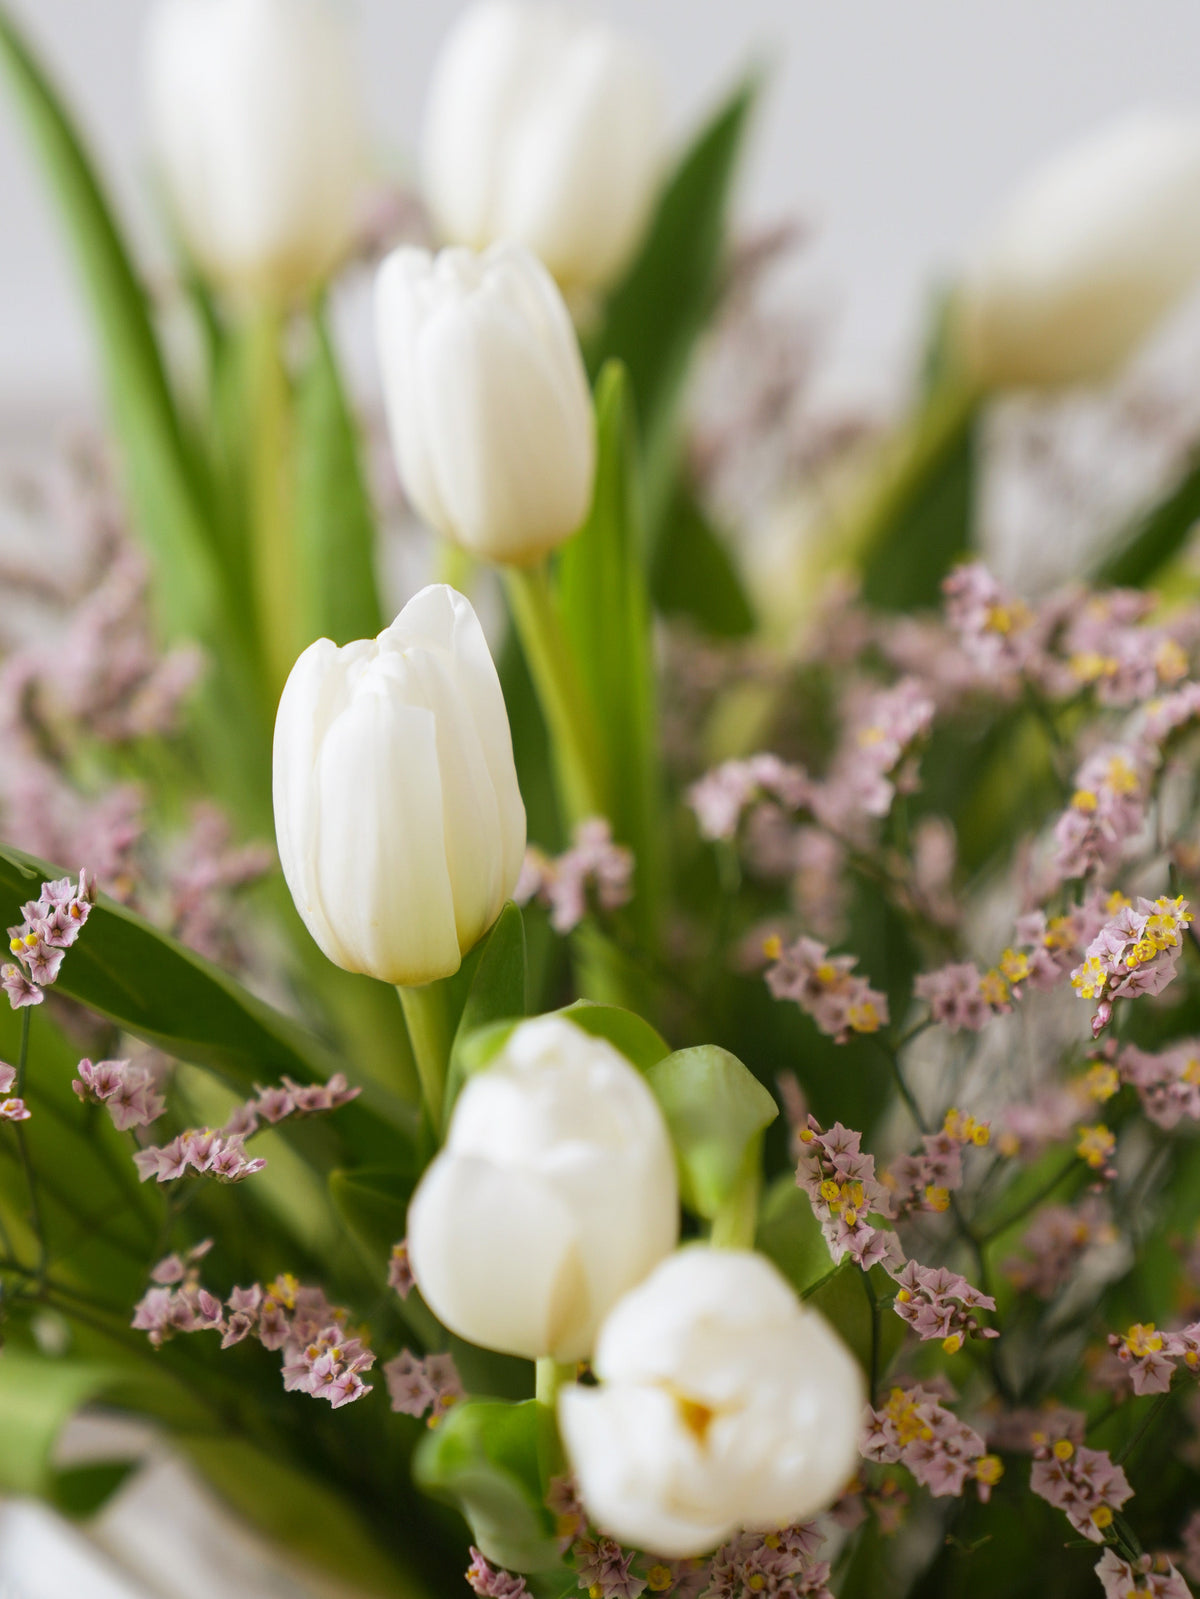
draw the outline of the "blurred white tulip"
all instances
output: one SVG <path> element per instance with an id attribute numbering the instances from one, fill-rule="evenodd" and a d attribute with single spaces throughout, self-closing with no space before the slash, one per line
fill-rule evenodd
<path id="1" fill-rule="evenodd" d="M 590 395 L 577 337 L 559 290 L 540 262 L 520 246 L 500 244 L 479 255 L 454 247 L 435 256 L 410 246 L 398 249 L 381 264 L 376 289 L 377 339 L 391 436 L 404 489 L 424 519 L 440 532 L 489 561 L 518 564 L 532 563 L 577 530 L 590 507 L 595 467 L 595 435 Z"/>
<path id="2" fill-rule="evenodd" d="M 567 1386 L 559 1393 L 559 1421 L 566 1449 L 588 1515 L 605 1534 L 659 1556 L 681 1559 L 709 1552 L 739 1529 L 770 1531 L 811 1518 L 834 1502 L 854 1471 L 865 1398 L 863 1379 L 852 1355 L 819 1313 L 805 1308 L 773 1265 L 755 1253 L 693 1246 L 675 1253 L 617 1305 L 599 1331 L 593 1363 L 600 1387 Z"/>
<path id="3" fill-rule="evenodd" d="M 629 39 L 594 20 L 555 5 L 518 0 L 482 0 L 464 13 L 445 42 L 432 78 L 423 139 L 423 185 L 437 225 L 447 242 L 479 248 L 501 239 L 518 240 L 538 255 L 565 289 L 595 289 L 612 281 L 640 242 L 662 171 L 665 151 L 662 85 L 654 66 Z"/>
<path id="4" fill-rule="evenodd" d="M 619 1298 L 643 1278 L 675 1245 L 679 1223 L 675 1163 L 664 1118 L 644 1078 L 614 1047 L 558 1015 L 521 1023 L 486 1069 L 469 1079 L 456 1103 L 444 1148 L 423 1176 L 408 1213 L 408 1250 L 415 1281 L 432 1310 L 450 1330 L 483 1347 L 536 1359 L 575 1360 L 588 1355 L 601 1320 Z"/>
<path id="5" fill-rule="evenodd" d="M 338 262 L 351 240 L 365 151 L 361 119 L 362 99 L 344 23 L 327 0 L 159 0 L 150 17 L 145 63 L 149 129 L 154 153 L 174 221 L 200 268 L 222 285 L 278 301 L 297 296 L 316 285 Z"/>
<path id="6" fill-rule="evenodd" d="M 339 966 L 408 987 L 448 976 L 495 920 L 516 883 L 524 853 L 526 828 L 504 700 L 482 629 L 468 600 L 442 584 L 418 592 L 380 637 L 339 648 L 326 638 L 313 643 L 298 659 L 283 690 L 275 726 L 273 787 L 277 843 L 286 881 L 305 924 L 324 953 Z"/>
<path id="7" fill-rule="evenodd" d="M 968 367 L 984 387 L 1035 387 L 1099 381 L 1111 376 L 1200 276 L 1200 117 L 1144 113 L 1124 118 L 1058 156 L 1018 193 L 962 285 L 962 323 Z"/>

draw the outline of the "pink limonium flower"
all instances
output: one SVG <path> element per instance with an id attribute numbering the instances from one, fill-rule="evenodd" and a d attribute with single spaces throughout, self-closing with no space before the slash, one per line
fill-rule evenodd
<path id="1" fill-rule="evenodd" d="M 1145 1115 L 1158 1126 L 1170 1131 L 1184 1118 L 1200 1122 L 1200 1040 L 1182 1040 L 1164 1051 L 1150 1053 L 1130 1044 L 1121 1049 L 1116 1061 L 1116 1069 L 1120 1080 L 1135 1087 Z"/>
<path id="2" fill-rule="evenodd" d="M 1187 1584 L 1170 1560 L 1163 1556 L 1142 1555 L 1135 1565 L 1125 1562 L 1115 1550 L 1107 1548 L 1095 1568 L 1106 1599 L 1140 1599 L 1143 1595 L 1150 1599 L 1193 1599 Z"/>
<path id="3" fill-rule="evenodd" d="M 755 1595 L 803 1596 L 807 1599 L 832 1599 L 829 1588 L 830 1564 L 816 1558 L 824 1539 L 816 1523 L 807 1523 L 766 1534 L 747 1532 L 736 1535 L 712 1556 L 704 1599 L 749 1599 Z"/>
<path id="4" fill-rule="evenodd" d="M 1072 800 L 1055 825 L 1054 869 L 1061 881 L 1085 877 L 1098 870 L 1107 870 L 1120 863 L 1126 844 L 1138 834 L 1145 822 L 1148 772 L 1144 752 L 1133 746 L 1108 745 L 1091 754 L 1077 772 Z"/>
<path id="5" fill-rule="evenodd" d="M 871 987 L 867 979 L 853 971 L 858 959 L 853 956 L 830 956 L 825 946 L 805 936 L 784 947 L 779 937 L 771 937 L 763 947 L 772 963 L 765 974 L 768 987 L 775 998 L 795 1001 L 812 1018 L 820 1031 L 842 1043 L 855 1033 L 876 1033 L 889 1019 L 887 997 Z"/>
<path id="6" fill-rule="evenodd" d="M 1097 1037 L 1111 1018 L 1112 1003 L 1117 999 L 1159 994 L 1175 976 L 1186 930 L 1193 917 L 1186 900 L 1181 897 L 1162 897 L 1154 901 L 1138 898 L 1136 905 L 1124 904 L 1088 945 L 1083 962 L 1071 972 L 1071 984 L 1081 998 L 1098 1001 L 1091 1027 Z"/>
<path id="7" fill-rule="evenodd" d="M 447 1353 L 430 1355 L 421 1359 L 408 1350 L 404 1350 L 382 1367 L 393 1411 L 419 1418 L 428 1416 L 428 1426 L 435 1427 L 447 1411 L 465 1396 L 452 1356 Z"/>
<path id="8" fill-rule="evenodd" d="M 980 1031 L 992 1017 L 1011 1009 L 1009 984 L 999 969 L 982 974 L 972 961 L 950 964 L 917 977 L 914 984 L 914 994 L 929 1005 L 932 1020 L 950 1031 Z"/>
<path id="9" fill-rule="evenodd" d="M 414 1286 L 415 1281 L 411 1268 L 406 1239 L 392 1245 L 388 1269 L 388 1284 L 402 1299 L 406 1299 Z"/>
<path id="10" fill-rule="evenodd" d="M 150 1067 L 125 1060 L 108 1060 L 94 1063 L 86 1058 L 78 1062 L 78 1075 L 71 1085 L 80 1100 L 105 1103 L 115 1126 L 120 1130 L 149 1125 L 165 1112 L 165 1098 L 158 1092 L 155 1074 Z"/>
<path id="11" fill-rule="evenodd" d="M 917 1386 L 893 1388 L 885 1405 L 877 1410 L 868 1407 L 865 1433 L 860 1448 L 865 1458 L 878 1463 L 903 1463 L 934 1497 L 961 1496 L 968 1481 L 975 1481 L 980 1498 L 986 1501 L 1004 1469 L 998 1457 L 987 1453 L 983 1438 L 947 1407 L 934 1389 Z"/>
<path id="12" fill-rule="evenodd" d="M 42 883 L 38 899 L 22 905 L 23 922 L 8 928 L 9 949 L 19 964 L 7 964 L 0 968 L 0 984 L 8 995 L 11 1008 L 16 1009 L 41 1003 L 44 989 L 56 981 L 66 952 L 75 942 L 90 912 L 95 895 L 93 882 L 86 871 L 81 871 L 77 882 L 68 878 Z"/>
<path id="13" fill-rule="evenodd" d="M 1038 1214 L 1025 1233 L 1021 1246 L 1024 1254 L 1006 1261 L 1004 1271 L 1016 1288 L 1049 1301 L 1068 1283 L 1084 1255 L 1096 1246 L 1115 1243 L 1118 1235 L 1112 1223 L 1110 1208 L 1100 1196 L 1089 1195 L 1080 1204 L 1047 1206 Z"/>
<path id="14" fill-rule="evenodd" d="M 525 1579 L 491 1565 L 477 1548 L 470 1546 L 471 1563 L 466 1573 L 466 1580 L 474 1593 L 482 1599 L 521 1599 L 529 1592 Z"/>
<path id="15" fill-rule="evenodd" d="M 634 1575 L 631 1568 L 636 1557 L 611 1538 L 601 1537 L 597 1539 L 581 1538 L 576 1541 L 573 1551 L 577 1570 L 577 1586 L 596 1599 L 638 1599 L 647 1586 L 646 1580 Z"/>
<path id="16" fill-rule="evenodd" d="M 813 785 L 803 768 L 787 764 L 774 754 L 760 753 L 743 760 L 729 761 L 707 773 L 687 790 L 687 803 L 696 816 L 701 836 L 709 841 L 730 840 L 736 836 L 743 814 L 752 803 L 765 797 L 775 800 L 788 811 L 798 811 L 809 803 Z"/>
<path id="17" fill-rule="evenodd" d="M 610 912 L 627 903 L 632 896 L 634 864 L 633 851 L 614 842 L 609 821 L 596 816 L 580 822 L 574 830 L 571 848 L 554 859 L 534 847 L 528 849 L 512 898 L 521 906 L 536 898 L 550 909 L 551 926 L 562 936 L 574 929 L 587 914 L 590 889 L 599 908 Z"/>
<path id="18" fill-rule="evenodd" d="M 913 1210 L 943 1212 L 949 1208 L 950 1194 L 961 1187 L 964 1178 L 962 1152 L 965 1146 L 986 1147 L 990 1141 L 990 1125 L 952 1107 L 946 1114 L 942 1129 L 923 1136 L 920 1153 L 902 1155 L 892 1162 L 882 1179 L 892 1198 L 893 1213 L 897 1218 Z"/>
<path id="19" fill-rule="evenodd" d="M 1065 1514 L 1076 1531 L 1097 1544 L 1103 1542 L 1116 1514 L 1133 1494 L 1122 1467 L 1113 1464 L 1107 1452 L 1078 1445 L 1066 1436 L 1036 1446 L 1030 1481 L 1032 1491 Z"/>
<path id="20" fill-rule="evenodd" d="M 837 1124 L 825 1132 L 811 1115 L 798 1135 L 800 1154 L 796 1174 L 796 1184 L 807 1193 L 835 1263 L 848 1256 L 865 1269 L 878 1262 L 890 1260 L 898 1264 L 903 1257 L 895 1234 L 868 1221 L 871 1213 L 887 1218 L 892 1212 L 891 1195 L 876 1177 L 874 1157 L 861 1151 L 861 1134 Z"/>
<path id="21" fill-rule="evenodd" d="M 993 1338 L 1000 1336 L 995 1329 L 983 1327 L 970 1312 L 976 1308 L 995 1312 L 996 1300 L 972 1287 L 966 1279 L 944 1267 L 931 1268 L 909 1259 L 900 1269 L 891 1268 L 890 1273 L 898 1285 L 893 1309 L 923 1340 L 940 1339 L 945 1353 L 958 1353 L 968 1337 Z"/>
<path id="22" fill-rule="evenodd" d="M 142 1182 L 154 1177 L 161 1183 L 177 1180 L 190 1171 L 211 1175 L 225 1182 L 237 1182 L 264 1169 L 266 1159 L 248 1157 L 241 1134 L 225 1136 L 210 1129 L 190 1129 L 162 1146 L 148 1146 L 134 1153 L 133 1158 Z"/>
<path id="23" fill-rule="evenodd" d="M 1175 1332 L 1158 1330 L 1154 1323 L 1134 1324 L 1123 1334 L 1111 1334 L 1107 1340 L 1118 1359 L 1127 1367 L 1134 1394 L 1166 1393 L 1175 1371 L 1179 1366 L 1193 1375 L 1200 1374 L 1200 1322 L 1195 1322 Z"/>

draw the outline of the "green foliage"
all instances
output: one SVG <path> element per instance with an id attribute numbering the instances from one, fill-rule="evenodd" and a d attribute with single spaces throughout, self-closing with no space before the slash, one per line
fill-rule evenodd
<path id="1" fill-rule="evenodd" d="M 54 1485 L 53 1452 L 59 1433 L 73 1414 L 84 1404 L 98 1397 L 114 1381 L 114 1371 L 100 1364 L 70 1360 L 49 1360 L 22 1348 L 7 1347 L 0 1362 L 0 1491 L 21 1494 L 48 1494 Z"/>
<path id="2" fill-rule="evenodd" d="M 543 1463 L 550 1449 L 553 1421 L 549 1409 L 533 1400 L 515 1404 L 475 1399 L 454 1406 L 420 1445 L 414 1458 L 414 1477 L 420 1487 L 457 1505 L 468 1523 L 475 1543 L 487 1558 L 511 1570 L 527 1572 L 562 1566 L 551 1517 L 545 1506 Z"/>
<path id="3" fill-rule="evenodd" d="M 331 342 L 324 305 L 315 308 L 312 324 L 312 348 L 298 383 L 295 412 L 295 453 L 297 476 L 295 503 L 295 539 L 300 572 L 300 600 L 304 643 L 325 635 L 339 645 L 376 635 L 384 624 L 374 570 L 375 521 L 363 475 L 357 424 L 346 398 Z"/>
<path id="4" fill-rule="evenodd" d="M 447 1119 L 467 1074 L 477 1068 L 478 1044 L 473 1055 L 467 1041 L 484 1035 L 500 1047 L 517 1019 L 525 1014 L 527 987 L 525 929 L 522 913 L 513 902 L 507 903 L 482 947 L 458 1021 L 451 1049 L 445 1100 Z M 498 1023 L 505 1023 L 501 1031 L 493 1031 Z"/>
<path id="5" fill-rule="evenodd" d="M 657 1032 L 639 1016 L 617 1006 L 598 1004 L 580 1000 L 558 1012 L 584 1031 L 608 1041 L 640 1070 L 646 1072 L 669 1053 L 669 1047 Z"/>
<path id="6" fill-rule="evenodd" d="M 419 1175 L 414 1158 L 399 1159 L 395 1165 L 332 1171 L 328 1178 L 330 1195 L 338 1213 L 362 1245 L 380 1274 L 385 1272 L 392 1245 L 405 1238 L 408 1205 Z"/>
<path id="7" fill-rule="evenodd" d="M 890 1306 L 895 1286 L 880 1266 L 872 1267 L 868 1274 L 848 1257 L 804 1293 L 806 1304 L 822 1313 L 851 1350 L 865 1373 L 882 1376 L 904 1340 L 906 1327 Z"/>
<path id="8" fill-rule="evenodd" d="M 1200 520 L 1200 459 L 1193 458 L 1176 484 L 1163 498 L 1144 512 L 1116 537 L 1095 575 L 1097 583 L 1115 586 L 1138 586 L 1154 579 L 1182 548 Z"/>
<path id="9" fill-rule="evenodd" d="M 829 1250 L 807 1195 L 799 1189 L 792 1173 L 783 1173 L 771 1184 L 761 1205 L 755 1246 L 774 1263 L 799 1294 L 804 1294 L 833 1269 Z"/>
<path id="10" fill-rule="evenodd" d="M 84 1520 L 96 1514 L 125 1483 L 136 1468 L 137 1462 L 118 1460 L 100 1462 L 56 1471 L 49 1488 L 49 1496 L 56 1509 L 70 1518 Z"/>
<path id="11" fill-rule="evenodd" d="M 648 1068 L 647 1078 L 667 1121 L 676 1155 L 683 1203 L 698 1216 L 711 1220 L 733 1195 L 750 1151 L 757 1154 L 762 1132 L 779 1114 L 773 1097 L 734 1055 L 716 1045 L 703 1045 L 675 1052 Z"/>
<path id="12" fill-rule="evenodd" d="M 651 588 L 656 608 L 663 616 L 688 618 L 708 635 L 725 640 L 746 637 L 755 632 L 755 613 L 722 533 L 714 527 L 689 488 L 679 481 L 664 516 L 653 554 Z"/>

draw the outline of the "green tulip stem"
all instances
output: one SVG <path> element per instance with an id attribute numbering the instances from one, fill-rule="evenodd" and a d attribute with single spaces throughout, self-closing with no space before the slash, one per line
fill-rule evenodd
<path id="1" fill-rule="evenodd" d="M 254 310 L 247 332 L 249 413 L 253 421 L 250 460 L 250 513 L 252 532 L 252 577 L 262 659 L 265 664 L 269 704 L 274 704 L 298 653 L 299 593 L 289 477 L 291 466 L 292 395 L 282 353 L 283 324 L 277 309 L 265 305 Z"/>
<path id="2" fill-rule="evenodd" d="M 546 565 L 529 568 L 505 567 L 503 573 L 511 611 L 549 732 L 560 802 L 566 822 L 573 824 L 593 816 L 610 816 L 595 716 L 562 626 Z"/>
<path id="3" fill-rule="evenodd" d="M 556 1362 L 552 1356 L 545 1356 L 538 1359 L 536 1363 L 535 1394 L 538 1403 L 553 1411 L 556 1407 L 557 1393 L 562 1382 L 571 1378 L 574 1374 L 574 1365 Z"/>
<path id="4" fill-rule="evenodd" d="M 441 1138 L 444 1109 L 445 1089 L 452 1035 L 445 982 L 436 981 L 416 987 L 398 987 L 423 1096 L 435 1133 Z"/>
<path id="5" fill-rule="evenodd" d="M 732 1189 L 712 1220 L 709 1241 L 714 1248 L 753 1250 L 756 1234 L 761 1177 L 762 1136 L 752 1140 Z"/>

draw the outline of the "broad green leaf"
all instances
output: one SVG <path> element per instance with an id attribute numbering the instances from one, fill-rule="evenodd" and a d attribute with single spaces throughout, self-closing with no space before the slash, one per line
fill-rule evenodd
<path id="1" fill-rule="evenodd" d="M 469 1523 L 475 1543 L 486 1557 L 509 1570 L 526 1572 L 557 1568 L 562 1564 L 551 1517 L 545 1505 L 541 1464 L 553 1418 L 547 1408 L 532 1400 L 514 1404 L 488 1400 L 469 1400 L 452 1408 L 437 1428 L 425 1437 L 413 1458 L 414 1480 L 426 1491 L 455 1503 Z"/>
<path id="2" fill-rule="evenodd" d="M 635 1014 L 620 1007 L 580 1000 L 556 1013 L 566 1018 L 589 1034 L 606 1039 L 641 1071 L 646 1072 L 670 1053 L 668 1045 L 651 1025 Z"/>
<path id="3" fill-rule="evenodd" d="M 92 1463 L 54 1472 L 47 1494 L 57 1510 L 74 1519 L 86 1519 L 96 1514 L 123 1485 L 137 1468 L 138 1461 L 118 1460 Z"/>
<path id="4" fill-rule="evenodd" d="M 869 1377 L 873 1369 L 878 1380 L 882 1378 L 905 1336 L 905 1324 L 889 1304 L 882 1303 L 884 1296 L 890 1299 L 895 1287 L 881 1267 L 875 1266 L 868 1275 L 853 1261 L 846 1259 L 805 1296 L 805 1303 L 821 1312 L 840 1335 Z M 879 1303 L 874 1311 L 868 1291 L 868 1282 Z"/>
<path id="5" fill-rule="evenodd" d="M 460 1047 L 467 1039 L 498 1022 L 523 1016 L 526 1009 L 526 954 L 524 920 L 520 908 L 509 901 L 488 935 L 477 963 L 457 1026 L 451 1051 L 445 1100 L 444 1115 L 448 1117 L 466 1074 L 460 1055 Z"/>
<path id="6" fill-rule="evenodd" d="M 717 638 L 741 638 L 755 632 L 755 614 L 733 560 L 720 533 L 713 526 L 689 489 L 679 482 L 665 515 L 653 555 L 651 587 L 656 609 L 666 617 L 686 617 L 706 633 Z"/>
<path id="7" fill-rule="evenodd" d="M 635 852 L 634 911 L 645 934 L 653 936 L 661 895 L 661 775 L 658 764 L 657 711 L 649 600 L 646 590 L 640 487 L 637 480 L 636 445 L 628 376 L 615 361 L 602 370 L 596 389 L 598 460 L 593 505 L 584 527 L 564 548 L 558 566 L 558 593 L 563 621 L 605 747 L 604 768 L 610 775 L 613 834 Z"/>
<path id="8" fill-rule="evenodd" d="M 80 1407 L 102 1394 L 115 1378 L 113 1370 L 96 1363 L 49 1359 L 20 1348 L 8 1346 L 0 1360 L 0 1492 L 46 1495 L 53 1485 L 52 1452 L 61 1429 Z"/>
<path id="9" fill-rule="evenodd" d="M 170 632 L 209 635 L 219 614 L 220 600 L 199 475 L 187 449 L 152 324 L 146 294 L 139 281 L 105 193 L 66 110 L 8 12 L 0 8 L 0 56 L 55 191 L 92 304 L 112 410 L 139 527 L 155 559 L 163 618 Z"/>
<path id="10" fill-rule="evenodd" d="M 666 184 L 639 253 L 609 299 L 602 320 L 586 351 L 593 376 L 613 357 L 628 367 L 644 442 L 652 526 L 670 488 L 677 449 L 677 408 L 695 344 L 717 302 L 724 267 L 729 201 L 749 119 L 759 88 L 757 75 L 745 79 L 703 127 Z"/>
<path id="11" fill-rule="evenodd" d="M 344 391 L 324 308 L 316 308 L 312 320 L 313 346 L 298 384 L 294 424 L 297 479 L 295 498 L 296 549 L 300 568 L 301 611 L 305 644 L 324 635 L 340 645 L 376 635 L 384 624 L 375 576 L 375 521 L 363 474 L 358 429 Z"/>
<path id="12" fill-rule="evenodd" d="M 407 1158 L 392 1166 L 364 1167 L 351 1170 L 334 1170 L 329 1177 L 329 1189 L 336 1209 L 382 1271 L 386 1269 L 392 1245 L 405 1238 L 408 1206 L 419 1175 L 414 1154 L 406 1151 Z"/>
<path id="13" fill-rule="evenodd" d="M 756 1248 L 771 1260 L 787 1278 L 798 1293 L 803 1294 L 831 1270 L 832 1263 L 827 1245 L 807 1195 L 798 1187 L 790 1171 L 778 1177 L 769 1188 L 761 1206 L 756 1237 Z"/>
<path id="14" fill-rule="evenodd" d="M 1117 537 L 1095 575 L 1097 583 L 1115 586 L 1140 586 L 1155 576 L 1181 549 L 1200 520 L 1200 458 L 1193 457 L 1179 480 L 1163 499 L 1143 513 Z"/>
<path id="15" fill-rule="evenodd" d="M 772 1096 L 734 1055 L 714 1044 L 679 1050 L 651 1066 L 645 1074 L 668 1123 L 677 1159 L 683 1204 L 694 1213 L 711 1221 L 734 1193 L 752 1144 L 756 1148 L 763 1130 L 778 1116 L 778 1109 Z"/>

